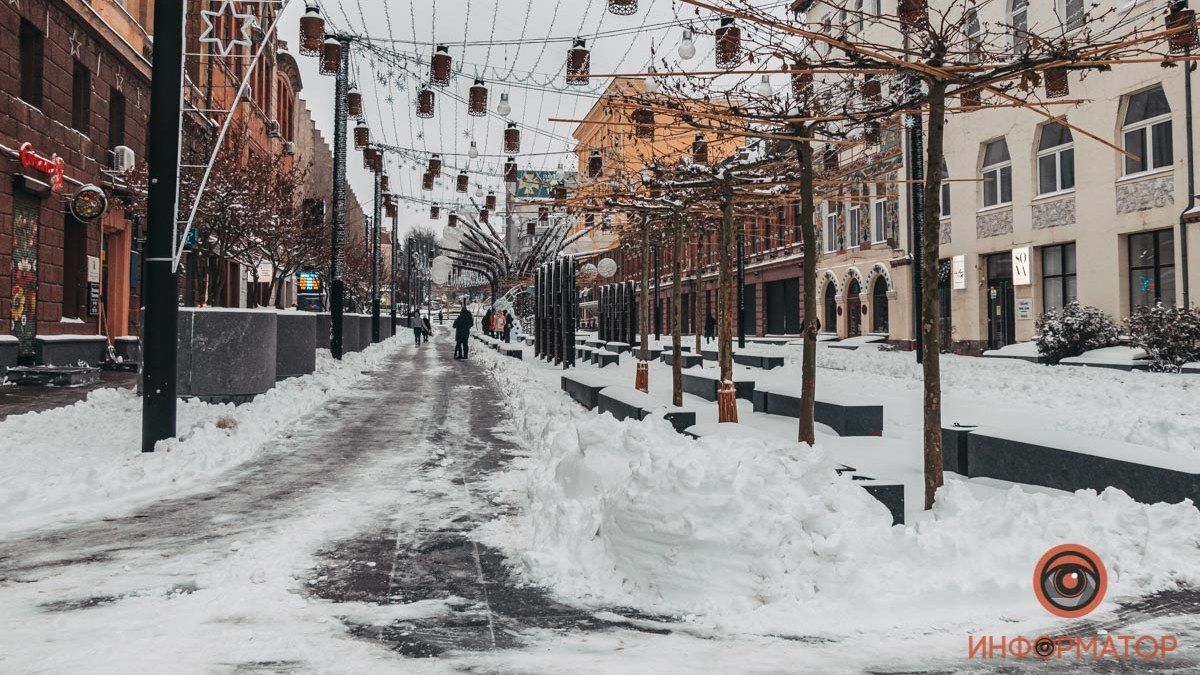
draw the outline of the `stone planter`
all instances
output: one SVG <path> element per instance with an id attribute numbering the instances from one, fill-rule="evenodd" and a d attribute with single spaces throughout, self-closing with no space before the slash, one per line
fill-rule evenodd
<path id="1" fill-rule="evenodd" d="M 3 380 L 8 368 L 16 366 L 18 362 L 18 354 L 19 340 L 15 336 L 9 335 L 0 335 L 0 381 Z"/>
<path id="2" fill-rule="evenodd" d="M 276 366 L 275 379 L 278 380 L 310 374 L 315 370 L 317 334 L 317 316 L 311 313 L 288 311 L 279 311 L 276 317 Z"/>
<path id="3" fill-rule="evenodd" d="M 275 385 L 276 366 L 277 314 L 273 309 L 180 308 L 178 319 L 177 392 L 178 397 L 196 397 L 207 401 L 241 403 L 269 390 Z"/>
<path id="4" fill-rule="evenodd" d="M 76 366 L 82 363 L 92 367 L 97 367 L 105 361 L 108 342 L 104 335 L 47 335 L 35 337 L 36 351 L 36 361 L 39 365 L 68 366 Z"/>
<path id="5" fill-rule="evenodd" d="M 319 313 L 314 313 L 315 321 L 315 343 L 317 349 L 330 349 L 331 329 L 331 318 L 329 312 L 323 312 Z"/>
<path id="6" fill-rule="evenodd" d="M 139 338 L 135 336 L 123 336 L 114 339 L 113 344 L 116 356 L 123 362 L 141 362 L 141 346 Z"/>

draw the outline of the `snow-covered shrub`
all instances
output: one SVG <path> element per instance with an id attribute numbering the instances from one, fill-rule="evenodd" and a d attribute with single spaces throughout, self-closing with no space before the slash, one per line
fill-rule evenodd
<path id="1" fill-rule="evenodd" d="M 1140 307 L 1127 319 L 1128 327 L 1134 345 L 1145 350 L 1150 357 L 1152 370 L 1163 372 L 1178 372 L 1183 364 L 1200 359 L 1200 311 L 1194 307 L 1167 307 L 1158 303 L 1152 307 Z"/>
<path id="2" fill-rule="evenodd" d="M 1039 352 L 1047 362 L 1056 363 L 1064 358 L 1081 355 L 1084 351 L 1117 345 L 1119 336 L 1119 327 L 1110 317 L 1098 308 L 1082 305 L 1076 301 L 1068 304 L 1060 310 L 1050 311 L 1040 317 L 1036 323 L 1037 338 L 1036 343 Z"/>

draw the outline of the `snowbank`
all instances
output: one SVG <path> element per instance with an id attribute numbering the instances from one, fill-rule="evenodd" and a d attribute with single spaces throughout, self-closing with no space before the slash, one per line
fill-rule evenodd
<path id="1" fill-rule="evenodd" d="M 891 527 L 888 511 L 846 477 L 836 475 L 836 463 L 822 451 L 753 434 L 692 440 L 675 433 L 663 421 L 626 422 L 584 411 L 530 371 L 545 366 L 502 361 L 490 354 L 484 356 L 505 389 L 516 426 L 531 453 L 492 485 L 500 499 L 517 504 L 519 514 L 485 525 L 476 535 L 503 549 L 526 580 L 549 587 L 569 601 L 681 616 L 732 630 L 791 634 L 838 633 L 920 626 L 966 629 L 996 622 L 1052 622 L 1031 593 L 1031 573 L 1038 558 L 1053 545 L 1076 541 L 1097 551 L 1111 572 L 1109 598 L 1145 593 L 1182 583 L 1200 583 L 1200 511 L 1190 504 L 1142 505 L 1116 490 L 1070 494 L 995 488 L 982 481 L 953 481 L 940 492 L 936 509 L 911 525 Z M 524 491 L 512 490 L 514 471 L 525 477 Z"/>
<path id="2" fill-rule="evenodd" d="M 194 399 L 179 402 L 177 440 L 160 442 L 157 453 L 140 453 L 141 400 L 132 389 L 102 389 L 91 392 L 84 402 L 48 411 L 11 416 L 0 423 L 0 455 L 5 461 L 5 470 L 0 475 L 0 534 L 63 521 L 82 514 L 92 516 L 129 507 L 166 494 L 174 494 L 222 470 L 253 457 L 267 449 L 273 437 L 338 394 L 368 377 L 363 371 L 377 366 L 401 346 L 399 341 L 387 341 L 335 362 L 327 350 L 319 350 L 316 370 L 312 375 L 280 381 L 274 388 L 243 405 L 205 403 Z"/>

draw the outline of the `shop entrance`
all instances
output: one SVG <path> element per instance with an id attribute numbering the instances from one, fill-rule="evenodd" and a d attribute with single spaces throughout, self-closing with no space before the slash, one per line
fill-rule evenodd
<path id="1" fill-rule="evenodd" d="M 799 294 L 799 278 L 792 278 L 763 284 L 765 292 L 764 308 L 766 312 L 766 333 L 778 335 L 785 334 L 794 335 L 800 333 Z"/>
<path id="2" fill-rule="evenodd" d="M 847 314 L 847 337 L 855 337 L 861 335 L 862 312 L 861 293 L 861 287 L 857 279 L 852 278 L 847 289 L 845 302 Z"/>
<path id="3" fill-rule="evenodd" d="M 1014 290 L 1013 286 L 1011 253 L 989 255 L 986 260 L 987 272 L 987 291 L 986 304 L 988 315 L 988 349 L 998 349 L 1015 342 Z"/>

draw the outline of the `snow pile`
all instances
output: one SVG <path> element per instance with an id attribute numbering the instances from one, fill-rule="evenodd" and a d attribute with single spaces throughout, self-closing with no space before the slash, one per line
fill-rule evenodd
<path id="1" fill-rule="evenodd" d="M 91 392 L 85 401 L 49 411 L 12 416 L 0 422 L 0 456 L 5 458 L 6 470 L 0 474 L 0 533 L 128 507 L 165 494 L 173 494 L 237 463 L 253 458 L 270 445 L 271 439 L 343 391 L 368 378 L 362 371 L 381 365 L 402 343 L 390 340 L 335 362 L 327 350 L 319 350 L 315 373 L 279 382 L 274 388 L 243 405 L 212 404 L 193 399 L 179 402 L 176 440 L 160 442 L 157 453 L 140 453 L 141 400 L 132 389 L 102 389 Z"/>
<path id="2" fill-rule="evenodd" d="M 1035 561 L 1050 547 L 1069 541 L 1089 546 L 1101 556 L 1110 571 L 1110 597 L 1145 593 L 1183 583 L 1200 583 L 1200 512 L 1189 503 L 1144 505 L 1115 490 L 1069 494 L 996 488 L 976 481 L 951 481 L 939 495 L 936 509 L 914 524 L 891 528 L 887 510 L 847 478 L 836 476 L 835 463 L 818 449 L 795 451 L 795 445 L 756 437 L 688 439 L 658 420 L 617 422 L 609 416 L 586 412 L 530 375 L 535 365 L 501 361 L 489 354 L 484 357 L 504 386 L 518 430 L 532 453 L 512 467 L 526 478 L 525 490 L 499 496 L 520 506 L 518 514 L 486 525 L 476 534 L 489 544 L 501 547 L 529 581 L 549 587 L 569 601 L 683 616 L 739 630 L 774 632 L 829 632 L 920 625 L 962 626 L 995 620 L 1001 611 L 1008 620 L 1049 621 L 1033 596 L 1031 581 Z M 514 482 L 508 475 L 491 486 L 501 493 Z"/>

